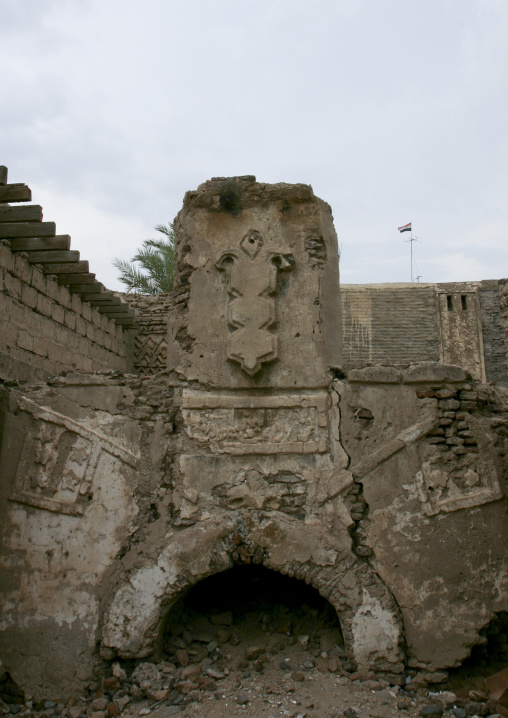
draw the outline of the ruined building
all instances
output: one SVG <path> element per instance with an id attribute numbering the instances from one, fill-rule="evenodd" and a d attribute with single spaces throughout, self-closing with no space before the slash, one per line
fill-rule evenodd
<path id="1" fill-rule="evenodd" d="M 0 656 L 1 668 L 22 691 L 37 698 L 70 695 L 95 682 L 103 661 L 157 657 L 168 610 L 191 586 L 236 564 L 257 564 L 312 584 L 336 609 L 350 662 L 396 681 L 410 668 L 434 680 L 466 658 L 495 614 L 508 611 L 506 449 L 508 425 L 506 317 L 507 289 L 503 281 L 445 285 L 377 285 L 342 288 L 342 306 L 337 245 L 330 208 L 305 185 L 258 184 L 253 177 L 215 178 L 187 194 L 175 224 L 177 251 L 175 286 L 172 295 L 122 297 L 104 289 L 53 223 L 44 222 L 25 185 L 8 185 L 5 168 L 0 174 L 0 432 L 2 447 L 0 470 Z"/>

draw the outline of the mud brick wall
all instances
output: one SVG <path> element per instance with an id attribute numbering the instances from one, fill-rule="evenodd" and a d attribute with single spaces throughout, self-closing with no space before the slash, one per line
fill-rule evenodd
<path id="1" fill-rule="evenodd" d="M 386 284 L 382 285 L 341 285 L 343 321 L 343 348 L 344 366 L 349 367 L 370 363 L 398 363 L 402 364 L 425 361 L 440 361 L 439 335 L 436 317 L 435 294 L 435 285 L 395 285 Z"/>
<path id="2" fill-rule="evenodd" d="M 506 295 L 506 280 L 486 280 L 481 282 L 479 290 L 480 294 L 481 318 L 486 376 L 487 380 L 506 386 L 508 382 L 507 348 L 505 334 L 506 318 L 503 322 L 502 309 L 502 302 L 507 303 L 508 299 Z"/>
<path id="3" fill-rule="evenodd" d="M 38 266 L 29 263 L 21 253 L 12 253 L 7 242 L 0 244 L 0 380 L 13 380 L 37 381 L 66 370 L 89 372 L 108 369 L 117 370 L 128 370 L 129 335 L 111 319 L 101 314 L 50 276 L 44 274 Z"/>
<path id="4" fill-rule="evenodd" d="M 500 310 L 500 322 L 503 328 L 505 349 L 508 357 L 508 279 L 501 279 L 499 282 Z"/>

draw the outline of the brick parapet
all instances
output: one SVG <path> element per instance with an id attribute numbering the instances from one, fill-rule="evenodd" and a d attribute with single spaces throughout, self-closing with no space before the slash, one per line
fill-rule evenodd
<path id="1" fill-rule="evenodd" d="M 129 370 L 128 357 L 129 334 L 76 295 L 71 293 L 67 287 L 61 285 L 50 275 L 45 275 L 38 265 L 30 264 L 22 253 L 11 253 L 8 241 L 0 243 L 0 359 L 0 379 L 7 380 L 17 379 L 32 380 L 69 370 L 88 372 L 109 369 Z"/>

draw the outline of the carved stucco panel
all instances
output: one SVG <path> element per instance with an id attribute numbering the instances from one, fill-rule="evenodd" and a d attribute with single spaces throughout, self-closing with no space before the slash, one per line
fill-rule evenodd
<path id="1" fill-rule="evenodd" d="M 293 453 L 302 454 L 323 453 L 329 449 L 328 428 L 328 394 L 324 392 L 311 392 L 304 394 L 283 394 L 264 396 L 242 394 L 242 395 L 196 392 L 185 390 L 183 396 L 183 406 L 182 411 L 188 436 L 207 446 L 213 454 L 270 454 Z"/>
<path id="2" fill-rule="evenodd" d="M 291 271 L 294 266 L 294 258 L 288 249 L 274 245 L 265 245 L 263 238 L 257 230 L 250 230 L 241 241 L 238 247 L 231 247 L 219 255 L 215 263 L 218 270 L 227 274 L 230 299 L 228 306 L 228 326 L 233 330 L 228 338 L 228 359 L 239 363 L 244 372 L 252 376 L 259 372 L 262 364 L 277 359 L 278 353 L 278 335 L 272 331 L 276 323 L 275 295 L 277 287 L 277 271 Z"/>
<path id="3" fill-rule="evenodd" d="M 64 415 L 44 407 L 39 406 L 24 396 L 20 401 L 19 408 L 32 415 L 36 421 L 36 431 L 34 435 L 30 433 L 26 435 L 14 482 L 14 490 L 9 499 L 13 501 L 41 509 L 69 515 L 82 515 L 91 498 L 91 488 L 94 476 L 101 457 L 104 452 L 113 456 L 135 469 L 140 457 L 123 448 L 106 436 L 90 429 Z"/>

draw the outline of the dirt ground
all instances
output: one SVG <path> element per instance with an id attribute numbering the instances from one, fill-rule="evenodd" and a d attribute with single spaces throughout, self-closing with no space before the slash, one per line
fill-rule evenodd
<path id="1" fill-rule="evenodd" d="M 370 674 L 360 676 L 347 658 L 337 617 L 331 606 L 312 589 L 286 577 L 269 576 L 261 569 L 257 574 L 251 567 L 247 572 L 235 571 L 228 577 L 214 577 L 174 609 L 168 618 L 165 645 L 167 660 L 157 666 L 164 684 L 164 674 L 170 679 L 171 690 L 158 703 L 152 675 L 143 676 L 139 668 L 128 680 L 136 680 L 154 698 L 127 705 L 123 714 L 128 718 L 147 715 L 162 718 L 173 715 L 188 718 L 218 718 L 224 716 L 274 717 L 387 718 L 394 716 L 442 715 L 463 718 L 468 715 L 508 715 L 508 709 L 488 702 L 483 690 L 483 679 L 473 671 L 454 677 L 449 685 L 429 686 L 420 683 L 421 677 L 414 671 L 402 676 L 399 686 Z"/>
<path id="2" fill-rule="evenodd" d="M 105 663 L 101 689 L 75 698 L 65 705 L 50 701 L 24 704 L 13 695 L 8 699 L 8 686 L 0 687 L 5 702 L 0 701 L 0 715 L 16 715 L 20 718 L 162 718 L 219 718 L 231 716 L 248 716 L 252 718 L 379 718 L 427 716 L 457 718 L 472 716 L 508 716 L 508 708 L 491 700 L 484 691 L 484 676 L 506 667 L 506 662 L 490 666 L 488 650 L 493 643 L 487 640 L 475 662 L 450 675 L 447 684 L 425 685 L 422 675 L 413 670 L 387 680 L 373 674 L 360 675 L 346 653 L 337 615 L 328 602 L 306 584 L 260 568 L 244 567 L 205 580 L 174 606 L 167 618 L 162 643 L 163 652 L 157 661 L 113 661 Z M 508 651 L 508 615 L 495 628 L 496 645 L 495 656 L 504 658 Z"/>

